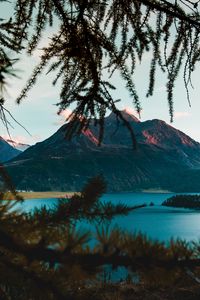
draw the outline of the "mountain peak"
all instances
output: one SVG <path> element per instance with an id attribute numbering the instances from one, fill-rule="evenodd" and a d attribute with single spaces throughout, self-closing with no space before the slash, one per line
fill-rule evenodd
<path id="1" fill-rule="evenodd" d="M 23 151 L 24 151 L 30 147 L 30 145 L 26 144 L 16 141 L 9 139 L 5 139 L 6 142 L 13 147 L 18 150 Z"/>
<path id="2" fill-rule="evenodd" d="M 7 161 L 17 156 L 22 152 L 16 149 L 11 145 L 2 137 L 0 135 L 0 161 L 3 162 Z"/>
<path id="3" fill-rule="evenodd" d="M 134 131 L 138 145 L 137 151 L 133 151 L 132 140 L 130 133 L 122 121 L 116 122 L 116 116 L 113 112 L 105 121 L 105 133 L 102 147 L 98 147 L 98 128 L 93 124 L 85 129 L 78 135 L 74 135 L 70 141 L 66 139 L 66 131 L 69 124 L 65 124 L 59 130 L 46 140 L 31 147 L 23 153 L 6 163 L 6 167 L 17 189 L 46 190 L 74 190 L 78 191 L 87 178 L 101 173 L 108 183 L 108 191 L 137 191 L 141 189 L 152 188 L 157 188 L 180 191 L 189 191 L 190 187 L 196 191 L 200 191 L 200 144 L 194 141 L 188 136 L 164 122 L 157 119 L 141 122 L 137 119 L 132 112 L 126 110 L 121 112 L 126 119 L 130 124 Z M 182 178 L 188 178 L 183 183 Z M 189 183 L 193 184 L 188 186 Z"/>
<path id="4" fill-rule="evenodd" d="M 140 120 L 134 115 L 134 111 L 132 109 L 126 108 L 125 109 L 120 111 L 122 116 L 126 121 L 131 122 L 140 123 Z M 115 120 L 117 119 L 117 115 L 113 112 L 111 112 L 111 114 L 107 117 L 110 121 Z"/>
<path id="5" fill-rule="evenodd" d="M 121 111 L 122 113 L 125 117 L 127 116 L 131 117 L 132 120 L 138 123 L 141 121 L 135 116 L 135 112 L 136 113 L 132 108 L 127 108 L 129 107 L 126 108 Z"/>
<path id="6" fill-rule="evenodd" d="M 129 108 L 125 108 L 125 109 L 121 111 L 121 112 L 124 118 L 125 116 L 126 120 L 128 117 L 128 121 L 131 117 L 131 121 L 137 122 L 137 123 L 141 121 L 135 116 L 135 111 L 133 109 Z"/>

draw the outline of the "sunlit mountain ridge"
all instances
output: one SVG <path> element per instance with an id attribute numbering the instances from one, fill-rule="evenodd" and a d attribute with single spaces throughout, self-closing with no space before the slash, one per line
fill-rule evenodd
<path id="1" fill-rule="evenodd" d="M 74 135 L 71 140 L 66 139 L 66 133 L 71 124 L 69 123 L 62 126 L 57 132 L 47 139 L 29 148 L 15 158 L 5 164 L 7 169 L 13 179 L 17 189 L 46 190 L 80 190 L 82 186 L 90 177 L 101 174 L 107 182 L 108 186 L 108 191 L 139 191 L 145 189 L 165 189 L 173 191 L 200 191 L 200 144 L 187 135 L 164 122 L 156 119 L 142 122 L 132 114 L 126 111 L 122 111 L 123 118 L 128 121 L 135 135 L 137 143 L 136 149 L 133 149 L 133 141 L 130 132 L 125 125 L 123 121 L 116 120 L 116 116 L 112 113 L 105 119 L 104 137 L 100 148 L 98 145 L 98 129 L 93 123 L 78 135 Z"/>

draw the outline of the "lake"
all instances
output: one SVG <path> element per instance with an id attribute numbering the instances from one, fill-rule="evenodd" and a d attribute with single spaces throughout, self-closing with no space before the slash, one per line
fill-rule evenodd
<path id="1" fill-rule="evenodd" d="M 146 203 L 148 206 L 152 201 L 155 206 L 149 206 L 135 210 L 129 213 L 129 215 L 124 217 L 117 217 L 112 221 L 112 225 L 117 225 L 126 230 L 133 232 L 141 232 L 147 235 L 148 237 L 162 241 L 167 242 L 172 238 L 181 238 L 188 241 L 195 240 L 195 241 L 200 240 L 200 211 L 185 209 L 165 207 L 160 206 L 162 202 L 173 195 L 173 193 L 164 194 L 156 193 L 119 193 L 117 194 L 105 194 L 102 198 L 106 201 L 111 201 L 115 203 L 121 202 L 131 206 Z M 33 199 L 27 200 L 22 204 L 23 210 L 30 211 L 35 207 L 40 207 L 44 205 L 51 207 L 59 200 L 56 199 Z M 85 228 L 87 229 L 89 225 L 84 223 Z"/>

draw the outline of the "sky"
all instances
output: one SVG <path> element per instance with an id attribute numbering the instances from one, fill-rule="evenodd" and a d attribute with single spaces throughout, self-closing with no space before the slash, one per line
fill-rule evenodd
<path id="1" fill-rule="evenodd" d="M 13 128 L 10 128 L 10 133 L 13 140 L 24 143 L 34 144 L 45 139 L 54 133 L 65 121 L 65 117 L 69 112 L 65 112 L 60 116 L 57 115 L 58 108 L 55 104 L 59 102 L 59 86 L 52 86 L 51 82 L 53 78 L 52 74 L 48 75 L 44 74 L 40 77 L 35 85 L 28 94 L 28 97 L 22 101 L 20 105 L 16 104 L 16 99 L 24 85 L 26 81 L 31 75 L 33 68 L 39 61 L 41 53 L 41 48 L 47 44 L 49 40 L 48 35 L 50 36 L 55 29 L 53 27 L 42 39 L 38 49 L 34 53 L 32 57 L 25 55 L 23 52 L 18 62 L 15 66 L 19 78 L 9 78 L 7 88 L 5 95 L 6 101 L 5 106 L 11 113 L 30 133 L 30 135 L 16 123 L 10 119 L 11 124 Z M 187 134 L 200 143 L 200 86 L 199 82 L 200 74 L 200 64 L 193 73 L 192 77 L 194 89 L 190 89 L 191 107 L 189 107 L 186 96 L 186 92 L 184 88 L 183 79 L 179 77 L 176 84 L 174 98 L 175 103 L 174 108 L 174 121 L 171 125 Z M 141 121 L 152 119 L 161 119 L 170 124 L 170 117 L 168 112 L 167 97 L 165 86 L 166 82 L 162 74 L 158 72 L 154 95 L 150 98 L 146 98 L 146 93 L 148 86 L 148 82 L 150 55 L 146 54 L 141 65 L 138 62 L 137 70 L 134 75 L 134 78 L 142 106 Z M 115 98 L 120 98 L 119 109 L 129 108 L 134 111 L 134 107 L 127 91 L 124 83 L 119 74 L 115 74 L 112 80 L 117 88 L 114 94 Z M 4 3 L 1 12 L 6 17 L 10 11 L 10 3 Z M 1 136 L 7 137 L 7 133 L 2 124 L 0 131 Z M 16 58 L 12 53 L 11 57 Z"/>

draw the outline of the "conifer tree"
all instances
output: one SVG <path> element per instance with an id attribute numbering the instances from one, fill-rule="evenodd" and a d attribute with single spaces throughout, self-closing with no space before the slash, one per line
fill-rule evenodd
<path id="1" fill-rule="evenodd" d="M 23 212 L 20 208 L 21 199 L 16 192 L 12 190 L 14 201 L 7 200 L 7 195 L 1 195 L 0 212 L 0 298 L 17 300 L 32 299 L 30 300 L 41 299 L 53 300 L 62 299 L 102 299 L 101 295 L 88 297 L 87 292 L 92 288 L 93 294 L 95 288 L 99 287 L 100 275 L 108 264 L 113 271 L 121 265 L 129 270 L 131 279 L 133 273 L 137 272 L 142 280 L 153 281 L 154 277 L 157 284 L 163 279 L 166 285 L 172 284 L 184 276 L 187 270 L 195 270 L 194 276 L 198 276 L 200 248 L 198 243 L 192 245 L 180 240 L 174 241 L 167 247 L 163 243 L 152 241 L 141 235 L 128 233 L 116 228 L 109 227 L 107 222 L 117 215 L 125 215 L 130 211 L 141 207 L 128 207 L 122 204 L 113 205 L 109 202 L 104 202 L 100 198 L 105 191 L 105 183 L 101 177 L 97 177 L 90 180 L 80 193 L 75 194 L 69 199 L 60 199 L 54 207 L 45 206 L 28 213 Z M 85 231 L 83 227 L 83 220 L 97 226 L 95 230 Z M 7 185 L 12 188 L 7 180 Z M 90 244 L 91 238 L 94 243 Z"/>
<path id="2" fill-rule="evenodd" d="M 60 100 L 58 104 L 59 112 L 75 102 L 74 130 L 76 130 L 76 116 L 86 116 L 81 126 L 86 128 L 93 117 L 100 128 L 100 134 L 99 141 L 101 142 L 103 134 L 104 119 L 107 109 L 115 112 L 117 117 L 123 119 L 116 105 L 119 100 L 112 97 L 112 90 L 116 88 L 112 82 L 112 75 L 119 71 L 137 112 L 142 110 L 135 83 L 135 71 L 140 60 L 141 62 L 147 52 L 151 57 L 151 63 L 149 73 L 149 86 L 147 92 L 147 97 L 153 95 L 157 73 L 159 69 L 166 74 L 166 90 L 171 120 L 173 119 L 173 93 L 178 75 L 182 76 L 189 103 L 189 88 L 191 84 L 191 75 L 199 61 L 200 56 L 199 37 L 200 22 L 199 7 L 199 1 L 181 0 L 168 1 L 164 0 L 83 0 L 13 0 L 14 12 L 8 20 L 0 20 L 0 40 L 1 46 L 0 55 L 6 65 L 6 49 L 12 49 L 16 54 L 23 49 L 29 54 L 33 54 L 43 36 L 48 34 L 48 27 L 54 27 L 58 28 L 49 39 L 49 43 L 44 47 L 40 62 L 35 68 L 26 85 L 17 99 L 18 104 L 26 97 L 28 92 L 42 72 L 51 72 L 55 73 L 54 86 L 59 80 L 61 83 Z M 4 5 L 6 0 L 2 0 L 0 6 Z M 123 120 L 130 131 L 130 126 Z M 111 78 L 106 81 L 105 77 Z"/>
<path id="3" fill-rule="evenodd" d="M 120 72 L 138 113 L 141 109 L 134 81 L 134 73 L 138 60 L 142 60 L 146 52 L 150 51 L 152 57 L 147 96 L 153 96 L 157 68 L 166 73 L 166 85 L 170 116 L 173 117 L 173 92 L 177 76 L 183 68 L 183 78 L 187 93 L 193 71 L 200 57 L 199 38 L 199 20 L 198 1 L 194 2 L 186 0 L 178 1 L 154 0 L 131 1 L 122 0 L 15 0 L 14 14 L 7 20 L 0 19 L 0 84 L 3 89 L 8 75 L 14 75 L 13 68 L 14 61 L 7 56 L 7 49 L 12 50 L 18 57 L 23 50 L 32 55 L 47 27 L 57 24 L 59 28 L 43 51 L 39 65 L 34 68 L 32 76 L 16 101 L 20 104 L 43 71 L 55 72 L 54 84 L 61 79 L 62 85 L 58 106 L 60 111 L 66 108 L 75 101 L 76 105 L 71 134 L 76 130 L 77 117 L 82 117 L 82 127 L 77 128 L 79 132 L 88 126 L 91 119 L 95 118 L 96 122 L 100 127 L 100 142 L 103 135 L 104 115 L 109 108 L 132 131 L 118 110 L 111 91 L 115 88 L 110 81 L 105 80 L 103 74 L 105 69 L 111 76 L 116 70 Z M 44 207 L 29 214 L 19 210 L 21 199 L 15 190 L 4 168 L 0 165 L 1 175 L 5 184 L 5 189 L 13 195 L 13 201 L 8 201 L 7 194 L 1 193 L 0 212 L 0 299 L 83 299 L 82 289 L 94 280 L 105 265 L 109 265 L 114 269 L 121 265 L 133 272 L 137 271 L 143 277 L 159 271 L 160 278 L 161 269 L 173 275 L 176 281 L 188 268 L 198 273 L 200 249 L 199 244 L 190 245 L 183 241 L 171 241 L 169 248 L 161 243 L 149 241 L 145 236 L 127 233 L 115 228 L 110 230 L 106 227 L 101 227 L 103 221 L 108 221 L 118 214 L 126 214 L 131 210 L 137 208 L 103 202 L 99 199 L 105 191 L 105 184 L 100 177 L 89 182 L 81 193 L 73 195 L 71 199 L 60 200 L 54 209 Z M 78 231 L 76 223 L 84 220 L 97 224 L 95 248 L 90 246 L 91 233 Z M 0 105 L 2 122 L 7 126 L 4 104 L 5 100 L 2 93 Z M 0 5 L 4 5 L 5 0 Z"/>

